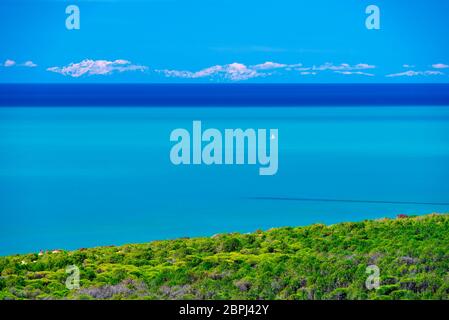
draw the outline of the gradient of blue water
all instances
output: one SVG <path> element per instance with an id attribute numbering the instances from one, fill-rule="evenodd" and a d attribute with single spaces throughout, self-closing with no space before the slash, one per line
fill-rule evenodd
<path id="1" fill-rule="evenodd" d="M 73 249 L 83 247 L 140 242 L 186 236 L 207 236 L 224 232 L 247 232 L 274 227 L 304 225 L 319 222 L 330 223 L 394 216 L 398 214 L 422 214 L 434 212 L 449 212 L 449 205 L 388 204 L 304 201 L 259 200 L 253 197 L 283 197 L 425 202 L 449 202 L 449 108 L 413 107 L 250 108 L 0 108 L 0 255 L 56 248 Z M 173 166 L 169 160 L 170 132 L 177 127 L 190 128 L 193 120 L 201 120 L 204 128 L 279 128 L 279 170 L 276 176 L 258 176 L 258 166 Z"/>

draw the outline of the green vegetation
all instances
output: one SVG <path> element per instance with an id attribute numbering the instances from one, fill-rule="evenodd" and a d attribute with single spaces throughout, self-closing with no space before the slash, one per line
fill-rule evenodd
<path id="1" fill-rule="evenodd" d="M 271 299 L 449 299 L 449 215 L 432 215 L 350 223 L 341 223 L 329 226 L 320 224 L 304 227 L 288 227 L 256 232 L 251 234 L 224 234 L 206 238 L 183 239 L 118 246 L 103 247 L 39 254 L 38 253 L 0 257 L 0 299 Z M 371 290 L 366 289 L 365 282 L 368 276 L 365 269 L 370 265 L 377 265 L 380 270 L 380 288 Z M 65 268 L 70 265 L 77 265 L 80 271 L 80 289 L 68 290 L 65 284 L 68 275 Z"/>

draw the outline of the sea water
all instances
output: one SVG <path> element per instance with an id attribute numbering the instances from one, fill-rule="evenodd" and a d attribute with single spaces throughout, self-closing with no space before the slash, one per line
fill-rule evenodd
<path id="1" fill-rule="evenodd" d="M 0 107 L 0 255 L 60 248 L 65 249 L 141 242 L 182 237 L 207 236 L 227 232 L 246 232 L 284 226 L 301 226 L 316 223 L 333 223 L 395 216 L 399 214 L 414 215 L 449 211 L 449 107 L 306 107 L 200 107 L 54 107 Z M 201 121 L 203 128 L 229 128 L 278 128 L 278 172 L 271 176 L 258 175 L 258 167 L 247 165 L 210 166 L 206 165 L 176 166 L 170 160 L 172 129 L 190 127 L 193 121 Z"/>

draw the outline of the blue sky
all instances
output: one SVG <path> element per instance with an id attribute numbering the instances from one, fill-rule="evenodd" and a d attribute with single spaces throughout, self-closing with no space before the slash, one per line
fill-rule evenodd
<path id="1" fill-rule="evenodd" d="M 276 0 L 97 0 L 74 1 L 52 0 L 1 0 L 0 5 L 0 82 L 208 82 L 308 82 L 312 83 L 341 82 L 449 82 L 449 1 L 424 0 Z M 368 30 L 365 26 L 365 8 L 373 3 L 381 9 L 381 30 Z M 81 30 L 67 30 L 65 8 L 72 3 L 80 8 Z"/>

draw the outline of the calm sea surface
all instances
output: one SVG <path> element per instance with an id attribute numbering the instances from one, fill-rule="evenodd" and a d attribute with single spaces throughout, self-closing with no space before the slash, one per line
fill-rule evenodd
<path id="1" fill-rule="evenodd" d="M 139 242 L 188 236 L 206 236 L 226 232 L 247 232 L 274 227 L 306 225 L 319 222 L 329 223 L 395 216 L 399 214 L 424 214 L 434 212 L 449 212 L 449 107 L 377 107 L 223 108 L 168 107 L 160 108 L 100 108 L 52 107 L 16 108 L 1 107 L 0 112 L 0 255 L 59 248 L 64 249 Z M 201 120 L 204 128 L 277 128 L 279 132 L 279 170 L 275 176 L 259 176 L 257 166 L 173 166 L 168 155 L 172 144 L 168 139 L 172 130 L 181 127 L 191 129 L 193 120 Z"/>

